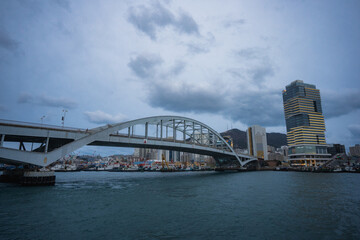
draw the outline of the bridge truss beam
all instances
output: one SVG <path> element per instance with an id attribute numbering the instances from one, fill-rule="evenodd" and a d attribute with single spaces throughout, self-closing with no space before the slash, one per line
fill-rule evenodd
<path id="1" fill-rule="evenodd" d="M 219 157 L 226 157 L 235 159 L 242 165 L 246 164 L 252 157 L 245 155 L 240 155 L 236 154 L 230 145 L 223 139 L 221 135 L 211 128 L 203 123 L 189 118 L 174 116 L 155 116 L 114 124 L 109 124 L 97 128 L 89 129 L 72 129 L 54 126 L 14 123 L 10 122 L 4 123 L 0 121 L 0 132 L 1 136 L 0 149 L 0 161 L 10 163 L 26 163 L 41 166 L 46 166 L 86 145 L 151 148 L 168 150 L 172 150 L 195 153 Z M 20 150 L 4 147 L 5 142 L 18 142 Z M 25 147 L 24 143 L 38 143 L 39 147 L 27 151 Z M 142 133 L 136 134 L 137 129 Z"/>

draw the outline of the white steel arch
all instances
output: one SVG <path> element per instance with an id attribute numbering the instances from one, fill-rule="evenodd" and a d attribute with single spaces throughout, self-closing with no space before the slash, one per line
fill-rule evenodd
<path id="1" fill-rule="evenodd" d="M 18 139 L 19 142 L 25 141 L 30 138 L 45 139 L 44 144 L 43 151 L 29 151 L 19 150 L 7 148 L 0 146 L 0 159 L 23 163 L 27 163 L 42 166 L 46 166 L 56 161 L 62 157 L 86 145 L 117 146 L 138 146 L 148 148 L 171 149 L 180 149 L 185 152 L 192 152 L 207 153 L 207 155 L 212 155 L 236 158 L 242 167 L 251 160 L 250 156 L 236 154 L 230 145 L 213 129 L 205 124 L 193 119 L 177 116 L 154 116 L 113 124 L 109 124 L 96 128 L 88 130 L 80 129 L 66 129 L 66 128 L 32 125 L 11 124 L 4 125 L 0 123 L 0 132 L 2 141 L 9 139 Z M 144 128 L 144 134 L 139 136 L 134 134 L 134 128 L 139 125 Z M 149 125 L 156 126 L 156 136 L 150 136 L 149 131 Z M 51 142 L 55 135 L 59 145 L 56 146 Z M 127 129 L 126 134 L 120 133 Z M 27 133 L 21 136 L 21 132 Z M 19 131 L 20 126 L 23 130 Z"/>

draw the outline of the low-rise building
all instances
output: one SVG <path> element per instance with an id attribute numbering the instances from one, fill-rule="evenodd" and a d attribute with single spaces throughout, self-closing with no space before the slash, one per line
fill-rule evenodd
<path id="1" fill-rule="evenodd" d="M 355 146 L 349 147 L 351 157 L 352 156 L 360 157 L 360 144 L 356 144 Z"/>
<path id="2" fill-rule="evenodd" d="M 341 144 L 329 144 L 327 149 L 329 154 L 331 154 L 331 156 L 333 156 L 337 154 L 346 153 L 345 148 L 345 146 Z"/>

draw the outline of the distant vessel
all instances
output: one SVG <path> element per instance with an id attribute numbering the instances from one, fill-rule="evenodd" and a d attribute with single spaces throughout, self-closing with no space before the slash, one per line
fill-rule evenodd
<path id="1" fill-rule="evenodd" d="M 66 165 L 65 166 L 65 171 L 76 171 L 77 170 L 77 166 L 74 164 L 68 164 Z"/>
<path id="2" fill-rule="evenodd" d="M 138 166 L 132 165 L 124 169 L 126 171 L 138 171 L 139 170 Z"/>
<path id="3" fill-rule="evenodd" d="M 49 169 L 53 170 L 51 171 L 64 171 L 65 170 L 63 165 L 61 164 L 57 164 Z"/>
<path id="4" fill-rule="evenodd" d="M 105 167 L 104 170 L 109 171 L 113 170 L 114 169 L 114 165 L 109 165 Z"/>

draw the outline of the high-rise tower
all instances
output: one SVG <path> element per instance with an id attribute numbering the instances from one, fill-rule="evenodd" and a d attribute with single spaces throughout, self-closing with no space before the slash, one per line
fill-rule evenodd
<path id="1" fill-rule="evenodd" d="M 250 127 L 249 127 L 246 132 L 247 132 L 247 137 L 248 153 L 253 156 L 254 156 L 267 160 L 268 158 L 267 146 L 266 129 L 260 126 L 255 125 Z"/>
<path id="2" fill-rule="evenodd" d="M 313 166 L 320 165 L 328 160 L 327 147 L 325 139 L 325 125 L 321 104 L 320 92 L 313 84 L 307 84 L 300 80 L 296 80 L 287 86 L 283 93 L 283 99 L 287 132 L 287 139 L 289 147 L 289 159 L 292 165 L 296 165 Z"/>

